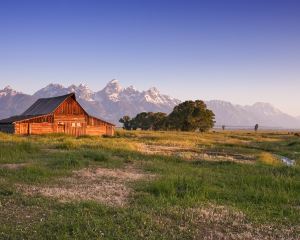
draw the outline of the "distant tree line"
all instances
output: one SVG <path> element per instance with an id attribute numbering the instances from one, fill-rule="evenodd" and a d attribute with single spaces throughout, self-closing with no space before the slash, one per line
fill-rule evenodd
<path id="1" fill-rule="evenodd" d="M 134 130 L 138 129 L 147 130 L 167 130 L 190 131 L 197 131 L 203 132 L 207 131 L 213 127 L 215 122 L 214 120 L 215 114 L 210 110 L 209 110 L 204 102 L 200 100 L 194 101 L 186 101 L 174 107 L 173 111 L 168 115 L 164 113 L 160 112 L 143 112 L 138 114 L 132 119 L 128 116 L 124 116 L 118 121 L 123 124 L 123 128 L 129 130 Z"/>

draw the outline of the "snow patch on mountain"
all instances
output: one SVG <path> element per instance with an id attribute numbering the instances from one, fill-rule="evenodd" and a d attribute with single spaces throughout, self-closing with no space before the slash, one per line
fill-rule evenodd
<path id="1" fill-rule="evenodd" d="M 73 84 L 68 87 L 64 87 L 63 85 L 58 84 L 54 84 L 52 83 L 43 88 L 32 95 L 38 98 L 45 98 L 57 96 L 67 94 L 73 92 L 75 93 L 78 98 L 81 98 L 87 101 L 94 101 L 93 96 L 94 98 L 94 92 L 89 89 L 86 85 L 82 84 L 80 84 L 77 86 Z"/>
<path id="2" fill-rule="evenodd" d="M 96 94 L 96 99 L 99 100 L 108 99 L 114 102 L 116 102 L 120 101 L 119 95 L 123 90 L 123 89 L 120 84 L 118 80 L 117 79 L 113 79 L 103 88 L 105 89 L 103 89 L 97 93 Z"/>
<path id="3" fill-rule="evenodd" d="M 50 84 L 36 92 L 32 96 L 17 92 L 8 86 L 0 91 L 0 118 L 8 117 L 14 115 L 20 114 L 34 102 L 39 98 L 44 98 L 57 96 L 75 92 L 77 98 L 79 102 L 90 114 L 118 124 L 118 121 L 122 116 L 127 115 L 134 117 L 137 113 L 150 111 L 155 112 L 161 112 L 170 113 L 176 105 L 182 101 L 161 93 L 157 88 L 153 87 L 144 91 L 140 91 L 131 86 L 123 88 L 117 79 L 112 79 L 101 91 L 93 91 L 84 84 L 72 85 L 65 87 L 60 84 Z M 205 101 L 208 108 L 212 110 L 215 114 L 216 125 L 239 126 L 253 126 L 257 123 L 261 126 L 292 128 L 300 128 L 300 117 L 296 118 L 282 112 L 268 103 L 263 103 L 259 102 L 252 105 L 243 106 L 233 104 L 229 102 L 218 100 Z"/>
<path id="4" fill-rule="evenodd" d="M 38 91 L 33 95 L 35 98 L 50 97 L 67 94 L 74 91 L 81 105 L 85 107 L 90 114 L 101 117 L 118 124 L 118 119 L 124 115 L 135 116 L 137 113 L 145 111 L 159 111 L 169 113 L 181 101 L 160 93 L 158 89 L 154 87 L 144 91 L 140 91 L 132 86 L 124 88 L 122 87 L 117 79 L 110 80 L 103 89 L 95 92 L 89 89 L 86 85 L 82 84 L 65 87 L 59 84 L 50 84 Z"/>
<path id="5" fill-rule="evenodd" d="M 0 97 L 9 96 L 14 96 L 19 93 L 15 90 L 10 87 L 12 86 L 7 85 L 9 86 L 4 87 L 4 89 L 0 90 Z"/>
<path id="6" fill-rule="evenodd" d="M 95 93 L 95 101 L 101 101 L 110 100 L 113 102 L 129 102 L 133 103 L 133 102 L 142 104 L 143 103 L 153 104 L 158 105 L 173 107 L 179 103 L 180 101 L 176 99 L 170 97 L 166 95 L 161 94 L 157 88 L 153 87 L 148 90 L 141 92 L 137 90 L 132 86 L 126 87 L 128 88 L 123 88 L 120 84 L 118 80 L 114 79 L 108 83 L 102 90 Z"/>
<path id="7" fill-rule="evenodd" d="M 41 98 L 45 98 L 57 96 L 67 94 L 68 92 L 66 88 L 63 87 L 65 86 L 58 84 L 54 84 L 52 83 L 50 84 L 33 94 L 34 97 Z"/>
<path id="8" fill-rule="evenodd" d="M 73 92 L 80 98 L 86 101 L 95 101 L 94 98 L 94 92 L 87 87 L 87 85 L 83 84 L 79 84 L 78 86 L 74 85 L 69 86 L 67 89 L 68 92 Z"/>

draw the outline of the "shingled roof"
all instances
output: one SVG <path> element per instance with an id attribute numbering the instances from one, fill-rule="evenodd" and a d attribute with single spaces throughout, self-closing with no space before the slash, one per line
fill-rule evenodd
<path id="1" fill-rule="evenodd" d="M 72 96 L 73 97 L 76 99 L 74 93 L 72 93 L 65 95 L 56 97 L 48 98 L 43 98 L 39 99 L 30 107 L 23 113 L 22 112 L 21 116 L 28 116 L 45 115 L 49 114 L 53 112 L 68 98 Z"/>
<path id="2" fill-rule="evenodd" d="M 20 115 L 14 116 L 4 119 L 0 120 L 0 124 L 8 124 L 37 117 L 42 116 L 48 115 L 53 113 L 66 99 L 70 97 L 74 98 L 75 101 L 76 99 L 75 93 L 71 93 L 65 95 L 56 97 L 48 98 L 40 98 L 23 113 Z M 94 117 L 86 113 L 87 114 L 91 117 L 95 118 L 102 121 L 106 123 L 114 126 L 115 125 L 111 123 L 96 117 Z"/>
<path id="3" fill-rule="evenodd" d="M 74 92 L 69 94 L 65 95 L 56 97 L 48 98 L 40 98 L 23 113 L 21 115 L 15 116 L 0 120 L 0 123 L 5 124 L 11 123 L 28 119 L 36 117 L 50 114 L 54 112 L 67 98 L 72 97 L 76 99 Z"/>
<path id="4" fill-rule="evenodd" d="M 18 116 L 13 116 L 5 119 L 1 119 L 0 122 L 0 124 L 9 124 L 15 122 L 24 120 L 37 117 L 41 115 L 37 115 L 31 116 L 29 115 L 25 116 L 27 115 L 22 116 L 24 115 L 16 115 Z"/>

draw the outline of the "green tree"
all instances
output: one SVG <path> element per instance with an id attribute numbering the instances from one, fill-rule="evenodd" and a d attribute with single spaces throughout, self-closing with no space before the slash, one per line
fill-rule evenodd
<path id="1" fill-rule="evenodd" d="M 166 129 L 167 115 L 167 114 L 160 112 L 155 113 L 151 114 L 150 118 L 151 124 L 151 129 L 156 130 L 164 130 Z"/>
<path id="2" fill-rule="evenodd" d="M 133 129 L 137 129 L 139 128 L 143 130 L 149 130 L 150 126 L 149 115 L 150 114 L 146 112 L 142 112 L 138 114 L 137 113 L 136 118 L 135 116 L 132 120 L 132 123 Z"/>
<path id="3" fill-rule="evenodd" d="M 131 119 L 130 117 L 126 115 L 127 116 L 122 116 L 124 117 L 120 118 L 119 122 L 123 124 L 123 129 L 130 130 L 132 129 Z"/>
<path id="4" fill-rule="evenodd" d="M 257 123 L 254 128 L 255 132 L 257 132 L 259 127 L 259 125 Z"/>
<path id="5" fill-rule="evenodd" d="M 141 128 L 139 129 L 146 130 L 161 130 L 165 126 L 166 118 L 166 114 L 164 113 L 159 112 L 155 113 L 151 112 L 143 112 L 138 114 L 137 113 L 136 117 L 131 120 L 131 123 L 134 129 Z"/>
<path id="6" fill-rule="evenodd" d="M 194 101 L 186 101 L 176 106 L 175 107 L 172 113 L 168 116 L 167 125 L 169 129 L 185 131 L 193 131 L 198 130 L 202 132 L 207 131 L 214 126 L 214 120 L 215 114 L 210 110 L 209 110 L 204 102 L 200 100 Z"/>
<path id="7" fill-rule="evenodd" d="M 151 112 L 144 112 L 137 114 L 131 121 L 131 126 L 134 130 L 139 128 L 143 130 L 161 130 L 165 129 L 166 122 L 167 116 L 165 113 L 159 112 L 155 113 Z"/>

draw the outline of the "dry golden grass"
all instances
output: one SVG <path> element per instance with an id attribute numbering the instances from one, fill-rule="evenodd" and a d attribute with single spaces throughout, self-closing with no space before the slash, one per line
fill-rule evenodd
<path id="1" fill-rule="evenodd" d="M 98 137 L 82 136 L 78 138 L 59 134 L 40 136 L 17 136 L 0 133 L 0 239 L 164 239 L 299 239 L 300 194 L 299 189 L 300 138 L 293 134 L 281 132 L 227 131 L 220 131 L 205 133 L 134 131 L 117 130 L 115 137 Z M 295 160 L 295 166 L 288 167 L 280 163 L 280 156 Z"/>
<path id="2" fill-rule="evenodd" d="M 282 165 L 282 163 L 279 158 L 270 153 L 266 152 L 264 152 L 260 154 L 260 160 L 262 163 L 274 166 L 278 166 Z"/>

